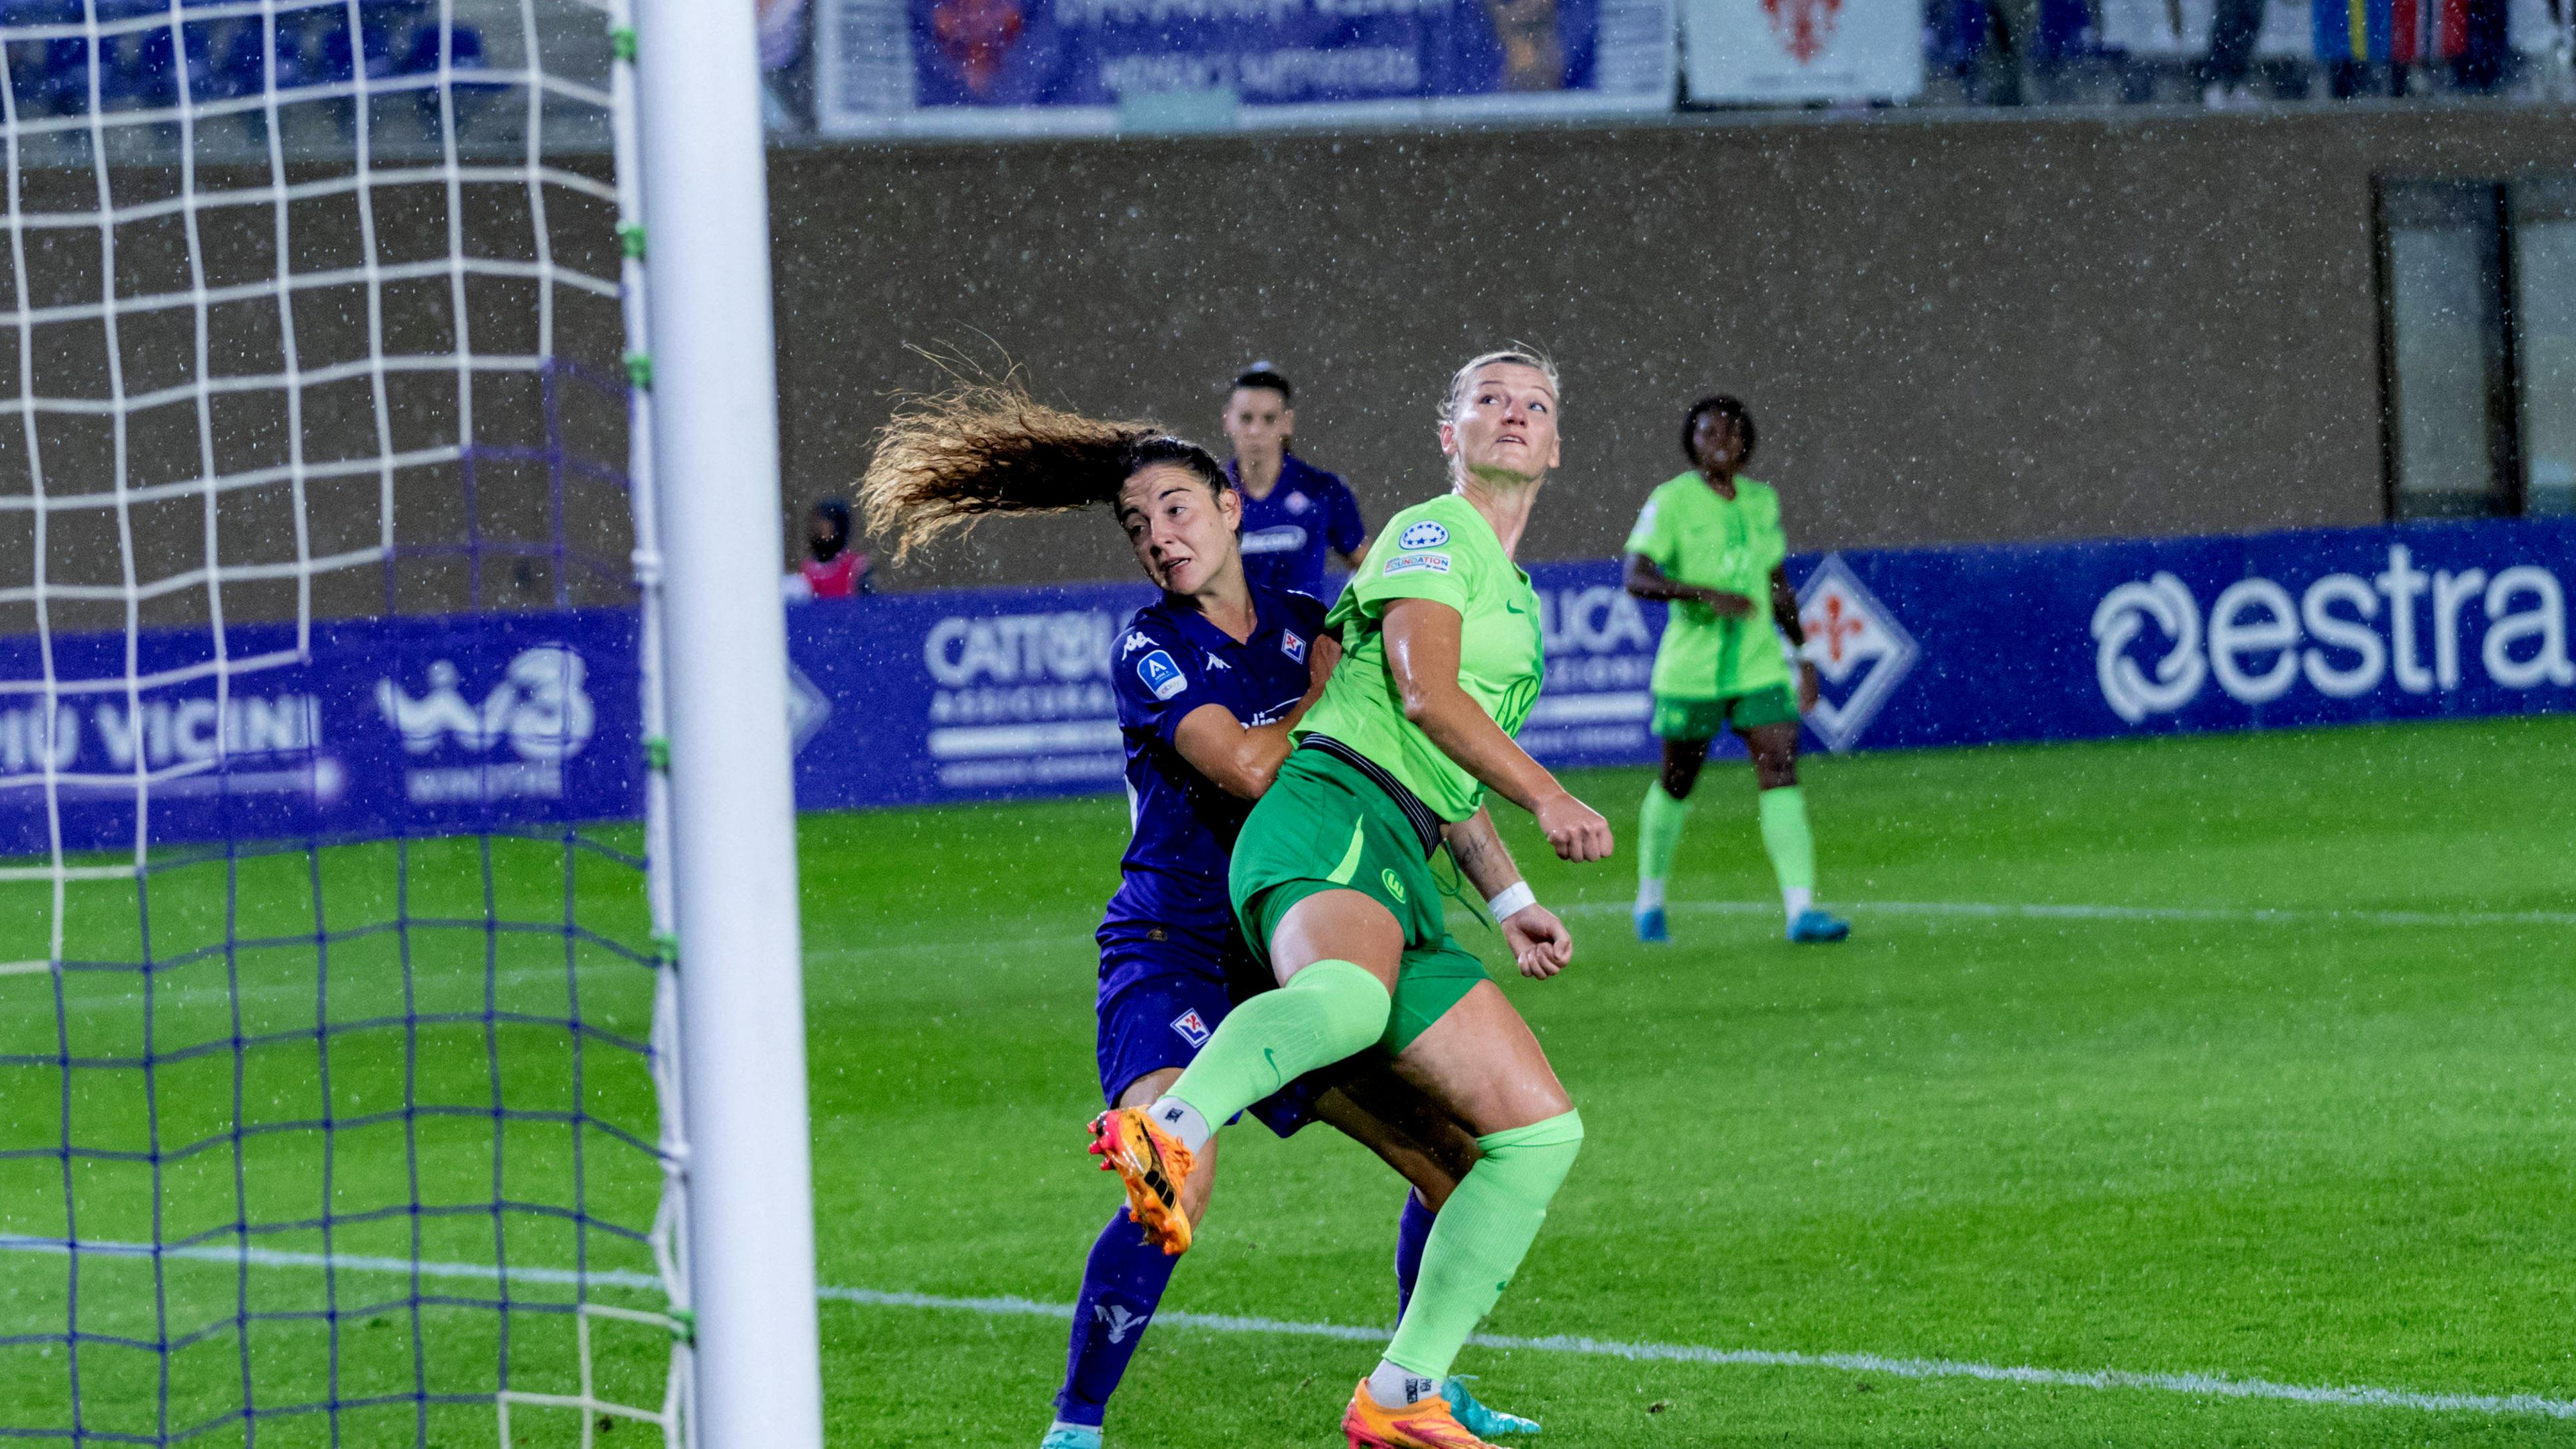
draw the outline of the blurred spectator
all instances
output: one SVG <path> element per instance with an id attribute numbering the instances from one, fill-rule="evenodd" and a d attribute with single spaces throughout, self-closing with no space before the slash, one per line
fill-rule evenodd
<path id="1" fill-rule="evenodd" d="M 845 501 L 831 497 L 815 504 L 808 516 L 807 557 L 796 572 L 784 576 L 782 593 L 789 602 L 844 598 L 873 593 L 869 557 L 851 547 L 851 509 Z"/>
<path id="2" fill-rule="evenodd" d="M 2203 67 L 2203 103 L 2211 109 L 2235 109 L 2256 103 L 2248 84 L 2252 69 L 2255 46 L 2264 22 L 2265 0 L 2214 0 L 2208 54 Z"/>
<path id="3" fill-rule="evenodd" d="M 2021 106 L 2043 52 L 2041 41 L 2041 0 L 1984 0 L 1987 17 L 1985 40 L 1983 103 L 2002 106 Z"/>
<path id="4" fill-rule="evenodd" d="M 2449 61 L 2452 86 L 2463 91 L 2481 93 L 2495 91 L 2505 79 L 2509 50 L 2509 0 L 2444 0 L 2437 12 L 2437 51 Z"/>
<path id="5" fill-rule="evenodd" d="M 1295 416 L 1291 383 L 1267 362 L 1257 362 L 1234 380 L 1222 422 L 1234 453 L 1224 467 L 1242 495 L 1242 554 L 1247 577 L 1256 583 L 1322 597 L 1328 547 L 1346 567 L 1356 568 L 1368 544 L 1367 530 L 1354 496 L 1338 476 L 1312 467 L 1290 452 Z"/>

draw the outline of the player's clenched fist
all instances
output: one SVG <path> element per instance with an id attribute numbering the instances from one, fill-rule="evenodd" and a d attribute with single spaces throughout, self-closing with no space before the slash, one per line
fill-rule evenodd
<path id="1" fill-rule="evenodd" d="M 1542 799 L 1533 813 L 1559 858 L 1572 862 L 1592 862 L 1610 857 L 1615 842 L 1606 819 L 1568 792 L 1562 791 Z"/>

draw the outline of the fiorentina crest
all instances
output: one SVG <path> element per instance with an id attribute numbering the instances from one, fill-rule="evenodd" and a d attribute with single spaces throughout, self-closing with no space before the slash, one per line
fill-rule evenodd
<path id="1" fill-rule="evenodd" d="M 1806 638 L 1806 657 L 1817 666 L 1822 687 L 1820 700 L 1807 722 L 1834 752 L 1850 749 L 1918 658 L 1919 646 L 1835 553 L 1824 559 L 1799 592 L 1800 618 Z"/>
<path id="2" fill-rule="evenodd" d="M 1824 50 L 1834 28 L 1842 0 L 1761 0 L 1761 6 L 1775 35 L 1789 55 L 1801 65 L 1810 63 Z"/>

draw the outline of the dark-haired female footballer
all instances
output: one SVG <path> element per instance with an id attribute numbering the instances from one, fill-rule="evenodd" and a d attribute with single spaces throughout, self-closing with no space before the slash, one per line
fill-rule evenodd
<path id="1" fill-rule="evenodd" d="M 1221 422 L 1234 453 L 1224 466 L 1244 501 L 1243 543 L 1247 574 L 1257 582 L 1323 597 L 1328 550 L 1347 567 L 1357 568 L 1368 546 L 1367 530 L 1357 501 L 1341 477 L 1315 467 L 1292 451 L 1291 439 L 1296 423 L 1292 383 L 1267 362 L 1257 362 L 1233 380 Z"/>
<path id="2" fill-rule="evenodd" d="M 1239 544 L 1240 500 L 1211 455 L 1147 424 L 1098 423 L 1036 404 L 1012 388 L 967 389 L 908 408 L 883 435 L 862 491 L 871 526 L 906 547 L 986 513 L 1034 512 L 1099 503 L 1112 505 L 1145 574 L 1164 592 L 1130 619 L 1112 658 L 1134 832 L 1099 933 L 1098 1068 L 1106 1102 L 1141 1107 L 1166 1089 L 1227 1017 L 1233 995 L 1271 988 L 1235 931 L 1224 887 L 1229 850 L 1252 799 L 1268 788 L 1288 750 L 1287 727 L 1305 712 L 1338 650 L 1314 598 L 1247 583 Z M 1210 1200 L 1214 1144 L 1177 1177 L 1178 1243 L 1157 1240 L 1121 1211 L 1094 1242 L 1076 1305 L 1066 1377 L 1041 1449 L 1098 1449 L 1108 1402 L 1169 1282 L 1177 1252 Z M 1471 1133 L 1378 1064 L 1355 1064 L 1286 1084 L 1247 1108 L 1281 1137 L 1318 1118 L 1367 1145 L 1414 1184 L 1398 1226 L 1398 1302 L 1409 1296 L 1435 1213 L 1479 1154 Z M 1455 1381 L 1443 1387 L 1463 1418 L 1493 1432 L 1535 1431 L 1537 1424 L 1485 1408 Z"/>
<path id="3" fill-rule="evenodd" d="M 1796 597 L 1787 582 L 1778 495 L 1769 485 L 1737 475 L 1754 451 L 1755 425 L 1741 401 L 1723 395 L 1701 398 L 1685 412 L 1680 443 L 1692 469 L 1660 485 L 1649 497 L 1626 544 L 1624 587 L 1637 597 L 1673 605 L 1652 673 L 1653 731 L 1662 741 L 1662 769 L 1644 797 L 1639 826 L 1639 891 L 1632 918 L 1640 942 L 1669 941 L 1664 887 L 1688 812 L 1687 802 L 1716 734 L 1729 725 L 1746 741 L 1756 772 L 1760 831 L 1783 897 L 1788 942 L 1836 942 L 1849 935 L 1847 923 L 1813 906 L 1814 846 L 1796 768 L 1801 715 L 1815 703 L 1817 684 L 1813 663 L 1801 662 L 1794 694 L 1780 638 L 1796 649 L 1805 645 Z"/>
<path id="4" fill-rule="evenodd" d="M 1306 1073 L 1360 1054 L 1391 1054 L 1396 1072 L 1476 1133 L 1481 1154 L 1448 1198 L 1428 1239 L 1417 1288 L 1379 1365 L 1355 1387 L 1341 1424 L 1352 1449 L 1472 1449 L 1483 1442 L 1459 1422 L 1439 1393 L 1460 1348 L 1518 1268 L 1578 1150 L 1583 1126 L 1543 1050 L 1477 958 L 1451 939 L 1429 859 L 1444 841 L 1502 929 L 1525 976 L 1552 977 L 1571 960 L 1571 937 L 1521 880 L 1482 803 L 1488 788 L 1531 812 L 1561 858 L 1593 862 L 1611 853 L 1610 827 L 1513 742 L 1541 687 L 1542 657 L 1536 593 L 1512 559 L 1542 484 L 1559 459 L 1556 370 L 1527 351 L 1477 356 L 1455 374 L 1439 411 L 1439 442 L 1449 461 L 1449 493 L 1394 515 L 1329 616 L 1346 649 L 1318 701 L 1290 731 L 1298 742 L 1236 840 L 1229 886 L 1238 922 L 1282 987 L 1241 1003 L 1165 1094 L 1146 1108 L 1104 1112 L 1093 1129 L 1126 1182 L 1137 1221 L 1170 1247 L 1187 1246 L 1187 1219 L 1172 1182 L 1186 1176 L 1218 1124 Z"/>

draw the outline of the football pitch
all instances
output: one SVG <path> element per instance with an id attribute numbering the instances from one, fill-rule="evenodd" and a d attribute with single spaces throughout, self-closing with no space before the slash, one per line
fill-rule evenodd
<path id="1" fill-rule="evenodd" d="M 1620 859 L 1563 867 L 1508 808 L 1501 823 L 1539 894 L 1575 927 L 1576 963 L 1555 982 L 1509 984 L 1586 1116 L 1587 1145 L 1528 1262 L 1461 1365 L 1489 1401 L 1546 1421 L 1539 1445 L 2567 1444 L 2576 1441 L 2576 1147 L 2566 1129 L 2576 1034 L 2576 718 L 1812 759 L 1806 763 L 1825 897 L 1855 920 L 1847 945 L 1785 946 L 1741 762 L 1705 774 L 1673 884 L 1675 945 L 1639 948 L 1625 922 L 1638 769 L 1569 777 L 1622 834 Z M 806 818 L 802 850 L 827 1419 L 836 1445 L 1033 1445 L 1047 1421 L 1082 1256 L 1117 1195 L 1081 1151 L 1094 1085 L 1091 933 L 1127 834 L 1123 801 L 1093 799 Z M 1323 1446 L 1394 1309 L 1390 1262 L 1401 1184 L 1359 1149 L 1318 1126 L 1284 1143 L 1251 1124 L 1231 1130 L 1214 1207 L 1109 1417 L 1114 1446 Z M 460 1316 L 417 1349 L 401 1303 L 335 1331 L 353 1377 L 375 1358 L 491 1360 L 490 1330 Z M 357 1091 L 466 1096 L 497 1077 L 478 1026 L 447 1041 L 463 1065 L 332 1058 Z M 493 1171 L 465 1142 L 351 1134 L 335 1162 L 344 1183 Z M 0 1335 L 61 1330 L 61 1258 L 0 1253 Z M 64 1175 L 15 1162 L 0 1189 L 0 1233 L 60 1233 Z M 0 1086 L 10 1147 L 45 1141 L 67 1113 L 58 1076 L 12 1069 Z M 650 1139 L 650 1088 L 629 1062 L 605 1052 L 582 1088 L 595 1110 Z M 232 1303 L 237 1273 L 283 1301 L 317 1291 L 314 1267 L 204 1264 L 206 1304 Z M 527 913 L 562 912 L 562 853 L 534 851 L 494 868 Z M 59 1401 L 59 1365 L 18 1348 L 0 1358 L 0 1402 Z M 596 1159 L 603 1213 L 650 1214 L 651 1174 L 638 1160 Z M 11 1042 L 51 1042 L 51 986 L 7 977 Z M 601 955 L 602 1020 L 638 1032 L 644 972 Z M 655 1399 L 650 1337 L 597 1350 L 630 1403 Z M 133 1361 L 83 1391 L 149 1419 L 150 1377 Z M 562 993 L 563 941 L 522 943 L 521 991 Z M 581 876 L 611 936 L 641 932 L 612 875 Z M 489 1225 L 434 1233 L 429 1255 L 488 1264 Z M 431 1443 L 489 1442 L 490 1407 L 439 1414 Z M 513 1238 L 514 1262 L 565 1261 L 581 1245 L 561 1230 Z M 530 1330 L 518 1352 L 532 1377 L 563 1373 L 561 1335 Z M 536 1094 L 563 1046 L 533 1027 L 515 1050 Z M 512 1148 L 543 1192 L 563 1150 L 535 1136 Z M 343 861 L 354 897 L 381 897 L 384 854 Z M 409 868 L 425 888 L 480 867 L 432 852 Z M 334 1243 L 340 1255 L 399 1251 L 390 1229 Z M 413 1413 L 388 1411 L 384 1434 L 344 1442 L 411 1442 Z M 614 1241 L 588 1250 L 620 1270 L 649 1266 Z M 133 1208 L 82 1236 L 149 1232 Z M 309 1195 L 314 1162 L 274 1167 Z M 92 1122 L 141 1108 L 102 1099 Z"/>

